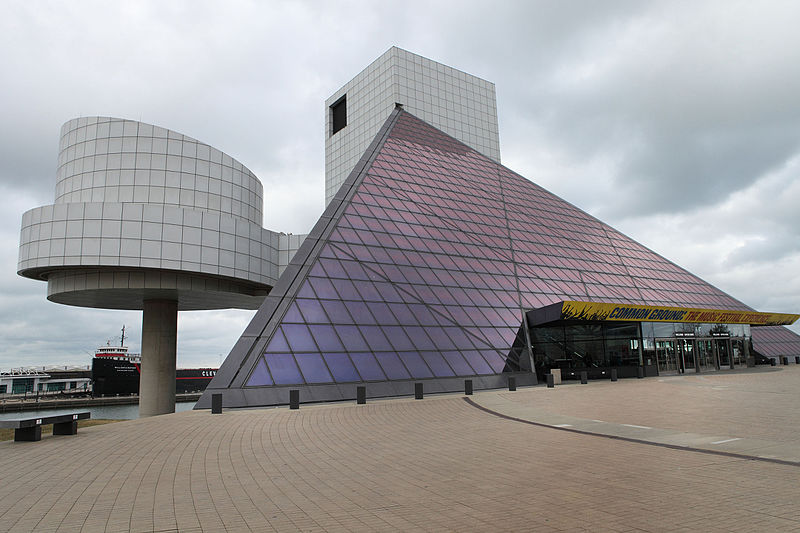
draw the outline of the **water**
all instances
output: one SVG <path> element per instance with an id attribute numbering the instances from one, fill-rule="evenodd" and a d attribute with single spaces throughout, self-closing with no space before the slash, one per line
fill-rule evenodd
<path id="1" fill-rule="evenodd" d="M 0 420 L 28 418 L 89 411 L 91 414 L 91 419 L 135 419 L 139 418 L 139 406 L 136 404 L 118 405 L 107 406 L 62 408 L 0 413 Z M 176 412 L 191 410 L 194 406 L 196 402 L 178 402 L 176 405 Z"/>

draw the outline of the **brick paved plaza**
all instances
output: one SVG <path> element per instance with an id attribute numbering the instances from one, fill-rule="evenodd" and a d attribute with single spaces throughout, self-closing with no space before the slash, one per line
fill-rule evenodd
<path id="1" fill-rule="evenodd" d="M 468 402 L 462 394 L 376 401 L 360 406 L 351 403 L 258 410 L 182 413 L 82 429 L 76 437 L 44 437 L 40 443 L 0 442 L 0 531 L 440 531 L 800 531 L 800 365 L 774 369 L 580 384 L 475 393 Z"/>

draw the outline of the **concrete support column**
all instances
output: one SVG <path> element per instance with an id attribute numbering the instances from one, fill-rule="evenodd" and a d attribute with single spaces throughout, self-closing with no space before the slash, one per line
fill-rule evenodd
<path id="1" fill-rule="evenodd" d="M 139 417 L 145 417 L 175 412 L 176 374 L 177 310 L 177 302 L 173 300 L 145 300 L 143 308 L 142 347 L 142 363 L 141 367 Z"/>

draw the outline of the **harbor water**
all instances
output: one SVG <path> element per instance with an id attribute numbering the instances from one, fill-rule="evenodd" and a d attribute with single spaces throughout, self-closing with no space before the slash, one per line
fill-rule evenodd
<path id="1" fill-rule="evenodd" d="M 12 412 L 0 413 L 0 420 L 33 418 L 41 416 L 52 416 L 54 415 L 87 411 L 91 413 L 91 419 L 111 419 L 126 420 L 139 418 L 139 408 L 138 404 L 129 404 L 127 405 L 112 405 L 81 407 L 32 410 Z M 191 410 L 194 406 L 196 402 L 180 402 L 176 403 L 176 412 Z"/>

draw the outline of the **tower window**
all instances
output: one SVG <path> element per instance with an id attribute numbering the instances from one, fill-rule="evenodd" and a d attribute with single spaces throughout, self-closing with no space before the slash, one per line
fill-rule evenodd
<path id="1" fill-rule="evenodd" d="M 347 125 L 346 100 L 346 94 L 330 106 L 331 114 L 332 130 L 331 135 L 336 133 Z"/>

